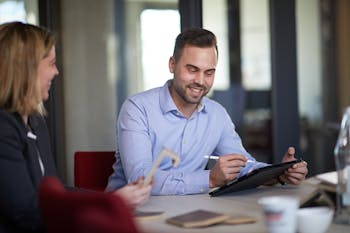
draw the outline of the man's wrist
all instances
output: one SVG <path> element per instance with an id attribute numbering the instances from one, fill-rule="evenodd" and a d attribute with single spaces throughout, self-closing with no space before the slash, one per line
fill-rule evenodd
<path id="1" fill-rule="evenodd" d="M 209 175 L 209 188 L 214 188 L 215 187 L 212 180 L 213 180 L 212 175 L 212 170 L 210 170 Z"/>

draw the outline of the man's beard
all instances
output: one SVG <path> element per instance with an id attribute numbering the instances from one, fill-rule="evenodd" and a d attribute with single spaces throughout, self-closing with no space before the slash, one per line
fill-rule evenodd
<path id="1" fill-rule="evenodd" d="M 199 104 L 201 101 L 203 97 L 207 95 L 209 91 L 207 87 L 203 86 L 204 85 L 194 84 L 186 85 L 184 89 L 183 89 L 179 86 L 173 84 L 175 92 L 187 103 L 192 104 Z M 200 88 L 203 90 L 203 94 L 199 97 L 197 98 L 193 98 L 186 94 L 186 90 L 194 87 Z"/>

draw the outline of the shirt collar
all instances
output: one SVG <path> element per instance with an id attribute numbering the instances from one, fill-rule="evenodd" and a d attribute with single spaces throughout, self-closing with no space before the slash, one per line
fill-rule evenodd
<path id="1" fill-rule="evenodd" d="M 179 111 L 176 106 L 170 94 L 169 87 L 171 80 L 169 80 L 161 87 L 160 96 L 160 106 L 163 113 L 164 114 L 168 112 L 175 111 Z M 200 112 L 206 113 L 207 111 L 207 107 L 206 102 L 208 101 L 208 97 L 204 97 L 198 107 L 197 109 L 199 113 Z"/>

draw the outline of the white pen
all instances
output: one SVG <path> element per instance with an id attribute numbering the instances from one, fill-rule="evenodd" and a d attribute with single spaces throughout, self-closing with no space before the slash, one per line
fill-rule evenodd
<path id="1" fill-rule="evenodd" d="M 209 155 L 205 155 L 204 158 L 209 159 L 218 160 L 220 156 Z M 246 162 L 246 163 L 255 162 L 254 160 L 248 159 Z"/>

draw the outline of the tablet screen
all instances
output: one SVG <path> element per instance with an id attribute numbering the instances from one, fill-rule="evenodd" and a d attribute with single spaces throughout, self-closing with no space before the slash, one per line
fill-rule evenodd
<path id="1" fill-rule="evenodd" d="M 209 191 L 209 195 L 214 196 L 218 196 L 224 194 L 240 191 L 257 187 L 279 176 L 287 169 L 296 163 L 301 162 L 301 159 L 283 163 L 271 165 L 254 170 L 249 173 L 218 188 L 210 192 Z"/>

